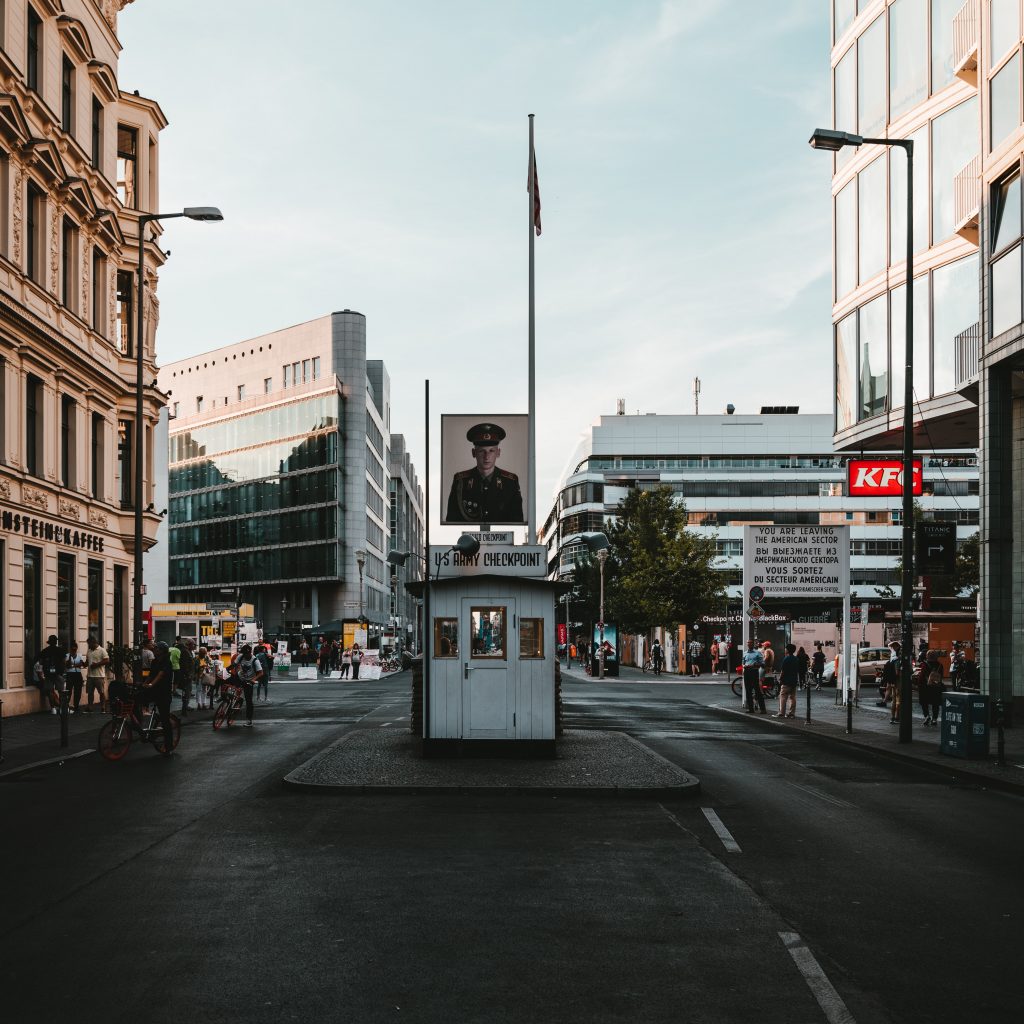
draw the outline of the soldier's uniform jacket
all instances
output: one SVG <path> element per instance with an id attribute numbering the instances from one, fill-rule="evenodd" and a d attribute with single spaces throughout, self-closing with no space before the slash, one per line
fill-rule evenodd
<path id="1" fill-rule="evenodd" d="M 517 475 L 496 467 L 490 478 L 486 480 L 476 468 L 456 473 L 454 477 L 448 500 L 446 522 L 486 523 L 521 523 L 523 519 L 522 497 Z"/>

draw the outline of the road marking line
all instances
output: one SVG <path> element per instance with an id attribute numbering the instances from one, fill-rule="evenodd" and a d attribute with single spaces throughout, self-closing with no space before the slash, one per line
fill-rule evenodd
<path id="1" fill-rule="evenodd" d="M 18 774 L 37 768 L 57 764 L 90 754 L 95 753 L 95 749 L 91 748 L 48 759 L 42 760 L 0 772 L 0 778 Z"/>
<path id="2" fill-rule="evenodd" d="M 690 831 L 679 821 L 677 817 L 673 814 L 663 805 L 659 803 L 658 805 L 671 822 L 688 835 L 691 835 Z"/>
<path id="3" fill-rule="evenodd" d="M 740 847 L 722 821 L 714 810 L 710 808 L 701 808 L 702 812 L 710 824 L 715 833 L 722 842 L 726 850 L 730 852 L 738 853 L 742 852 Z"/>
<path id="4" fill-rule="evenodd" d="M 391 725 L 393 723 L 389 722 L 385 722 L 387 723 L 382 723 L 379 728 L 385 728 Z"/>
<path id="5" fill-rule="evenodd" d="M 857 809 L 855 804 L 831 796 L 809 787 L 788 780 L 787 784 L 803 792 L 836 806 L 848 809 Z"/>
<path id="6" fill-rule="evenodd" d="M 789 952 L 795 964 L 807 983 L 811 991 L 830 1024 L 856 1024 L 855 1020 L 842 999 L 813 955 L 798 933 L 792 932 L 778 932 L 779 936 Z"/>

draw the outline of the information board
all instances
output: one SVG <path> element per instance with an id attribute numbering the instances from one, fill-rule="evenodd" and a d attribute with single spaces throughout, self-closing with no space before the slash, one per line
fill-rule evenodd
<path id="1" fill-rule="evenodd" d="M 845 526 L 814 526 L 746 525 L 744 529 L 744 591 L 748 593 L 753 586 L 764 590 L 764 599 L 804 597 L 823 598 L 843 598 L 849 595 L 849 528 Z"/>

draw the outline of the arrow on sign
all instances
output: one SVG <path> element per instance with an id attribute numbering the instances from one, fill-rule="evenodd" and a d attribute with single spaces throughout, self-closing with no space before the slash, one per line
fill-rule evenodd
<path id="1" fill-rule="evenodd" d="M 929 556 L 933 555 L 936 552 L 941 552 L 945 550 L 943 546 L 939 545 L 940 546 L 928 546 L 928 552 Z"/>

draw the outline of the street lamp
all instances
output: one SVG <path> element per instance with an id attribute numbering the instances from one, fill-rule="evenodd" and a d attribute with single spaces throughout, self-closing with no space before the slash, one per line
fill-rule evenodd
<path id="1" fill-rule="evenodd" d="M 409 558 L 414 556 L 422 560 L 426 573 L 426 557 L 418 552 L 404 551 L 393 549 L 388 552 L 386 559 L 387 563 L 395 567 L 404 566 Z M 424 594 L 424 603 L 423 622 L 420 628 L 421 632 L 427 628 L 427 617 L 429 613 L 429 597 L 425 587 Z M 414 639 L 417 640 L 416 649 L 421 652 L 425 649 L 422 632 Z M 393 576 L 391 580 L 395 581 L 397 577 Z"/>
<path id="2" fill-rule="evenodd" d="M 142 609 L 142 595 L 144 590 L 143 567 L 143 453 L 144 431 L 143 425 L 144 355 L 144 275 L 145 229 L 150 222 L 183 217 L 200 221 L 222 221 L 223 216 L 217 207 L 189 207 L 178 213 L 164 214 L 141 214 L 138 219 L 138 265 L 137 272 L 135 345 L 136 367 L 135 449 L 134 524 L 134 634 L 136 650 L 141 649 L 144 638 L 144 627 Z"/>
<path id="3" fill-rule="evenodd" d="M 280 602 L 281 608 L 281 633 L 286 633 L 286 612 L 289 604 L 287 598 L 283 597 Z"/>
<path id="4" fill-rule="evenodd" d="M 913 565 L 913 372 L 914 363 L 913 286 L 913 156 L 914 144 L 912 140 L 868 138 L 837 130 L 816 129 L 808 142 L 813 148 L 836 152 L 847 146 L 856 147 L 866 144 L 903 148 L 907 158 L 906 265 L 905 310 L 905 364 L 903 425 L 902 534 L 901 624 L 902 628 L 901 673 L 901 711 L 899 729 L 899 743 L 910 743 L 912 739 L 912 715 L 913 693 L 910 657 L 913 648 L 912 619 Z M 844 638 L 849 628 L 848 622 L 844 628 Z"/>
<path id="5" fill-rule="evenodd" d="M 604 622 L 604 571 L 609 552 L 609 542 L 604 533 L 591 533 L 582 535 L 591 553 L 598 559 L 600 575 L 600 603 L 599 632 L 599 678 L 603 679 L 605 675 Z"/>
<path id="6" fill-rule="evenodd" d="M 359 574 L 359 624 L 363 625 L 364 614 L 363 595 L 363 576 L 367 555 L 366 551 L 362 549 L 357 549 L 355 553 Z"/>

